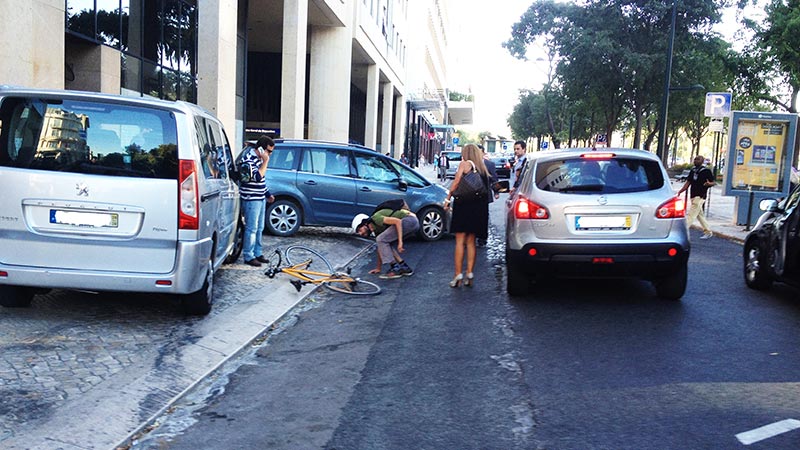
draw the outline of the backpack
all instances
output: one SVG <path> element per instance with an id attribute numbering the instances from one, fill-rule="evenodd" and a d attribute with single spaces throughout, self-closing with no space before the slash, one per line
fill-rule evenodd
<path id="1" fill-rule="evenodd" d="M 403 209 L 405 204 L 405 200 L 399 198 L 397 199 L 392 199 L 382 202 L 376 206 L 370 215 L 371 218 L 374 214 L 383 209 L 388 209 L 392 210 L 392 213 L 399 210 Z"/>

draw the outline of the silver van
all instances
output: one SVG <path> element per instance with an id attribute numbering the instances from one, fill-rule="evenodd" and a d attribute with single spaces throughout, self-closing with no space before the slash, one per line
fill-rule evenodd
<path id="1" fill-rule="evenodd" d="M 8 307 L 29 306 L 35 293 L 52 288 L 178 294 L 187 314 L 206 314 L 211 311 L 214 272 L 233 253 L 239 213 L 238 188 L 233 179 L 233 154 L 222 125 L 213 115 L 194 104 L 84 92 L 23 89 L 0 86 L 0 275 L 0 305 Z"/>

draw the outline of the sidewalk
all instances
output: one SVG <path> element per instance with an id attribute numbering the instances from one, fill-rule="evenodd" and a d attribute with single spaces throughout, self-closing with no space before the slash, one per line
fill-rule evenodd
<path id="1" fill-rule="evenodd" d="M 721 184 L 717 184 L 709 190 L 709 197 L 706 203 L 706 217 L 710 225 L 715 237 L 728 239 L 742 244 L 748 233 L 743 225 L 736 225 L 734 222 L 736 214 L 736 197 L 722 195 L 723 191 Z M 442 183 L 438 180 L 433 163 L 423 167 L 421 166 L 415 169 L 432 183 L 439 183 L 448 188 L 451 180 Z M 761 213 L 755 205 L 753 213 L 752 221 L 753 225 Z M 670 180 L 673 189 L 677 192 L 683 183 Z M 693 225 L 693 230 L 702 230 L 696 221 Z M 698 231 L 693 231 L 691 235 L 695 235 Z"/>

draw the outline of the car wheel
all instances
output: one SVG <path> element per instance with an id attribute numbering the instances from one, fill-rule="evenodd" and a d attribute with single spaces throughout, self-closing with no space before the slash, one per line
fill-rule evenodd
<path id="1" fill-rule="evenodd" d="M 686 289 L 688 274 L 687 266 L 685 263 L 681 268 L 674 273 L 666 277 L 658 279 L 653 283 L 658 297 L 667 300 L 679 300 L 684 294 Z"/>
<path id="2" fill-rule="evenodd" d="M 758 240 L 754 239 L 748 241 L 745 245 L 743 256 L 744 268 L 744 277 L 746 284 L 749 288 L 760 290 L 764 290 L 769 288 L 773 281 L 769 272 L 769 268 L 765 257 L 766 253 L 762 251 L 762 246 Z"/>
<path id="3" fill-rule="evenodd" d="M 419 234 L 422 239 L 426 241 L 434 241 L 438 240 L 443 236 L 445 228 L 445 216 L 443 211 L 438 208 L 430 206 L 422 209 L 418 216 L 420 224 Z"/>
<path id="4" fill-rule="evenodd" d="M 229 254 L 224 261 L 225 264 L 231 264 L 237 261 L 242 252 L 243 248 L 244 230 L 244 224 L 241 217 L 238 222 L 236 231 L 234 239 L 234 244 Z"/>
<path id="5" fill-rule="evenodd" d="M 0 306 L 7 307 L 28 307 L 31 305 L 33 297 L 35 293 L 34 289 L 20 286 L 2 285 L 0 288 Z"/>
<path id="6" fill-rule="evenodd" d="M 209 260 L 205 277 L 204 282 L 200 290 L 183 296 L 181 300 L 182 310 L 188 315 L 207 315 L 212 310 L 213 296 L 213 280 L 214 276 L 213 261 Z"/>
<path id="7" fill-rule="evenodd" d="M 266 219 L 265 227 L 269 233 L 278 236 L 290 236 L 295 234 L 299 229 L 301 222 L 301 214 L 300 210 L 296 204 L 289 200 L 278 200 L 267 206 Z"/>
<path id="8" fill-rule="evenodd" d="M 507 264 L 507 292 L 510 296 L 517 297 L 528 295 L 530 281 L 525 273 L 511 265 Z"/>

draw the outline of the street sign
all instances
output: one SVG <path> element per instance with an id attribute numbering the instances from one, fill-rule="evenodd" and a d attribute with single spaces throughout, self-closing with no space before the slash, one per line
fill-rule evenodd
<path id="1" fill-rule="evenodd" d="M 719 132 L 724 133 L 725 131 L 724 122 L 720 119 L 712 119 L 709 124 L 709 131 L 714 132 Z"/>
<path id="2" fill-rule="evenodd" d="M 547 141 L 543 141 L 541 144 L 541 148 L 543 149 L 547 149 L 548 147 L 548 143 Z"/>
<path id="3" fill-rule="evenodd" d="M 454 145 L 458 145 L 459 143 L 459 137 L 454 137 L 452 138 L 452 142 Z"/>
<path id="4" fill-rule="evenodd" d="M 705 111 L 705 116 L 708 117 L 722 118 L 730 116 L 731 106 L 732 94 L 728 92 L 710 92 L 706 94 Z"/>

